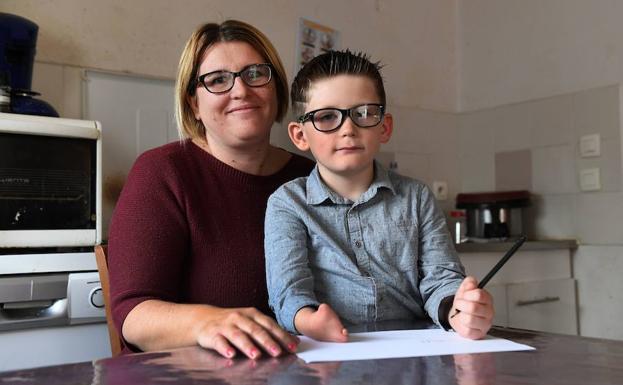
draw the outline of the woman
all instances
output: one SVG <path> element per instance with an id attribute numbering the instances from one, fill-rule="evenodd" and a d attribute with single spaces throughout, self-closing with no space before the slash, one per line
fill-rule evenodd
<path id="1" fill-rule="evenodd" d="M 263 220 L 268 196 L 284 182 L 309 173 L 314 165 L 310 160 L 269 145 L 270 127 L 284 117 L 288 102 L 287 82 L 283 66 L 273 46 L 261 32 L 248 24 L 231 20 L 220 24 L 203 24 L 189 39 L 181 57 L 176 84 L 176 115 L 182 140 L 146 152 L 138 158 L 129 175 L 113 215 L 109 237 L 109 268 L 113 319 L 124 340 L 124 352 L 158 350 L 198 344 L 231 358 L 239 352 L 254 360 L 264 353 L 275 356 L 296 350 L 298 340 L 281 329 L 268 314 L 263 247 Z"/>

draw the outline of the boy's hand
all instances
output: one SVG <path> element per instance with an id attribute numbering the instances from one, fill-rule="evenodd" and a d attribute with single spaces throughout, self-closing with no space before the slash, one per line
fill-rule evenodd
<path id="1" fill-rule="evenodd" d="M 294 322 L 297 330 L 302 334 L 319 341 L 338 342 L 348 342 L 348 333 L 342 324 L 338 316 L 328 304 L 321 304 L 317 310 L 310 307 L 305 307 L 301 309 L 296 313 Z"/>
<path id="2" fill-rule="evenodd" d="M 491 295 L 485 289 L 479 289 L 475 277 L 466 277 L 457 291 L 454 300 L 453 305 L 449 313 L 448 318 L 451 327 L 462 336 L 471 339 L 479 339 L 485 336 L 492 325 L 492 320 L 494 315 L 493 302 Z M 461 310 L 457 315 L 457 310 Z"/>

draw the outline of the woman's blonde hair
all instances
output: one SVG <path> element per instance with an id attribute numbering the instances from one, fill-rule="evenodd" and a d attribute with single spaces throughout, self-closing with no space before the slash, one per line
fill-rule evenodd
<path id="1" fill-rule="evenodd" d="M 181 56 L 178 68 L 175 91 L 175 103 L 176 119 L 180 138 L 205 139 L 205 128 L 202 122 L 196 119 L 190 103 L 190 98 L 195 96 L 197 85 L 198 70 L 206 50 L 218 42 L 245 42 L 252 46 L 267 62 L 271 64 L 274 71 L 273 77 L 276 89 L 278 106 L 276 120 L 280 122 L 287 111 L 288 105 L 288 84 L 284 68 L 276 50 L 267 37 L 256 28 L 246 23 L 235 20 L 228 20 L 220 24 L 208 23 L 200 26 L 191 36 L 187 42 Z"/>

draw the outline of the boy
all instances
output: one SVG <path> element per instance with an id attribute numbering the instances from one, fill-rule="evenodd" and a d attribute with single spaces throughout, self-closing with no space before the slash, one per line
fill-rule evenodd
<path id="1" fill-rule="evenodd" d="M 381 145 L 389 141 L 393 129 L 392 116 L 385 113 L 385 93 L 378 63 L 371 63 L 366 56 L 347 51 L 331 51 L 314 58 L 301 69 L 293 83 L 291 92 L 293 108 L 300 117 L 288 125 L 288 133 L 295 146 L 304 152 L 310 149 L 318 164 L 309 177 L 299 178 L 285 184 L 269 198 L 265 224 L 265 242 L 269 303 L 281 325 L 290 332 L 297 332 L 319 340 L 342 342 L 349 339 L 343 324 L 358 324 L 385 320 L 430 318 L 445 329 L 452 328 L 465 337 L 482 338 L 491 326 L 493 311 L 491 295 L 478 288 L 474 277 L 464 278 L 464 271 L 451 242 L 444 218 L 428 188 L 418 181 L 389 172 L 373 160 Z"/>

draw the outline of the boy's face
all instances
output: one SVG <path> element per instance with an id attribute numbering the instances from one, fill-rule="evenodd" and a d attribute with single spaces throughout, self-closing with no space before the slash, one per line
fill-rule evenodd
<path id="1" fill-rule="evenodd" d="M 348 116 L 339 129 L 329 132 L 318 131 L 310 120 L 303 123 L 291 122 L 288 127 L 290 137 L 296 146 L 303 151 L 310 150 L 317 161 L 320 173 L 323 178 L 333 178 L 337 176 L 352 177 L 372 171 L 374 157 L 378 152 L 381 144 L 389 141 L 392 131 L 392 116 L 386 113 L 379 123 L 374 126 L 365 128 L 359 127 Z M 304 112 L 325 108 L 349 109 L 356 106 L 381 102 L 372 80 L 365 76 L 347 75 L 339 75 L 314 82 L 308 93 L 308 102 Z"/>

